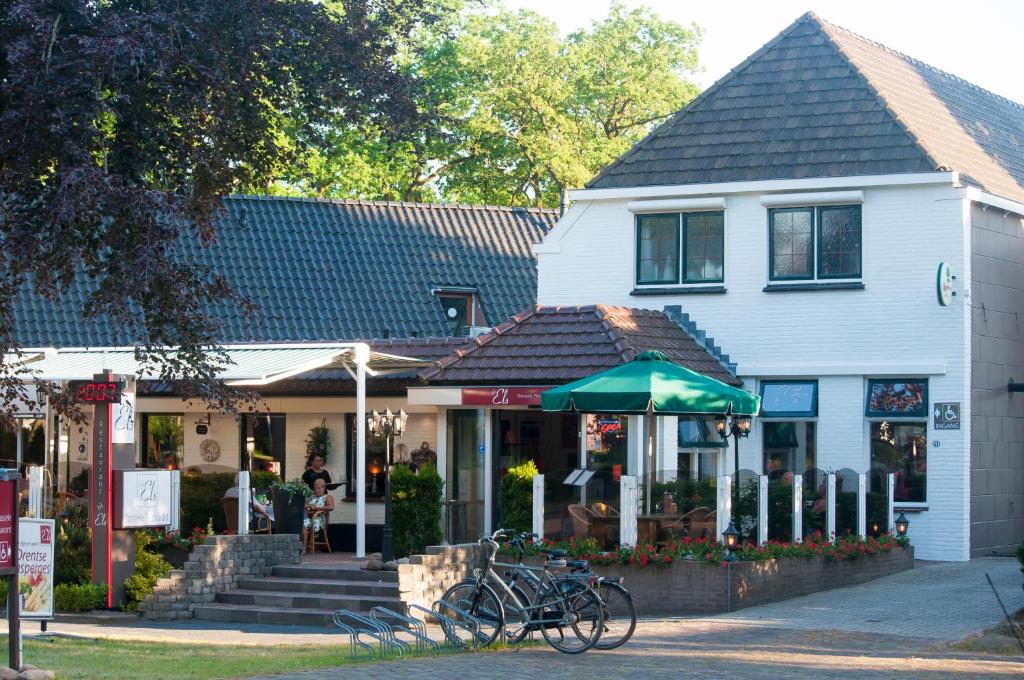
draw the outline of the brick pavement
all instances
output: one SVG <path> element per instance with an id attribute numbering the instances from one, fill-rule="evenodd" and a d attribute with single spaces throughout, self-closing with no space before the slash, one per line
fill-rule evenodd
<path id="1" fill-rule="evenodd" d="M 980 656 L 949 650 L 942 645 L 999 622 L 1003 616 L 984 578 L 989 572 L 1008 608 L 1024 608 L 1020 574 L 1015 559 L 983 558 L 967 563 L 929 564 L 867 584 L 825 592 L 714 617 L 642 621 L 632 641 L 615 652 L 589 652 L 580 656 L 564 656 L 542 645 L 510 651 L 391 661 L 367 666 L 348 667 L 274 676 L 272 680 L 327 680 L 365 677 L 369 672 L 378 677 L 402 677 L 410 680 L 448 678 L 469 679 L 543 675 L 565 680 L 601 678 L 725 677 L 761 680 L 789 678 L 919 678 L 923 679 L 1024 677 L 1024 663 L 1014 658 Z"/>

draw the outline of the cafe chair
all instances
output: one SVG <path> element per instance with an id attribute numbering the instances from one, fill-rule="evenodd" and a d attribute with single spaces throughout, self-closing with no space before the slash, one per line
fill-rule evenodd
<path id="1" fill-rule="evenodd" d="M 307 535 L 305 548 L 308 554 L 315 554 L 317 546 L 325 548 L 327 553 L 331 553 L 332 551 L 328 538 L 327 529 L 329 522 L 329 512 L 320 510 L 312 513 L 310 516 L 310 525 Z M 321 524 L 319 531 L 315 530 L 316 521 L 319 517 Z"/>
<path id="2" fill-rule="evenodd" d="M 591 536 L 591 511 L 584 506 L 579 504 L 572 504 L 568 506 L 568 513 L 572 522 L 573 528 L 573 536 L 578 540 L 582 540 Z"/>
<path id="3" fill-rule="evenodd" d="M 238 498 L 234 497 L 221 498 L 221 504 L 224 515 L 226 530 L 236 534 L 238 533 Z"/>

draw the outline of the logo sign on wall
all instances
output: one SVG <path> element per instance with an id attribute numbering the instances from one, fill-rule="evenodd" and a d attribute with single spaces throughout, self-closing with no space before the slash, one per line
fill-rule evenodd
<path id="1" fill-rule="evenodd" d="M 542 393 L 551 388 L 547 387 L 484 387 L 482 388 L 463 388 L 461 396 L 462 405 L 485 406 L 533 406 L 540 405 L 540 398 Z"/>
<path id="2" fill-rule="evenodd" d="M 122 391 L 120 403 L 111 404 L 113 425 L 112 430 L 112 444 L 135 444 L 135 396 L 134 391 Z"/>
<path id="3" fill-rule="evenodd" d="M 943 306 L 948 306 L 955 295 L 954 288 L 954 282 L 956 277 L 952 275 L 949 265 L 945 262 L 940 262 L 937 273 L 937 293 L 939 304 Z"/>
<path id="4" fill-rule="evenodd" d="M 937 430 L 957 430 L 961 429 L 960 420 L 960 402 L 936 402 L 933 408 L 933 428 Z"/>
<path id="5" fill-rule="evenodd" d="M 20 609 L 22 617 L 26 619 L 53 619 L 53 600 L 54 530 L 55 521 L 51 519 L 21 519 L 19 523 L 18 536 L 19 549 L 18 564 L 18 593 L 21 605 Z"/>

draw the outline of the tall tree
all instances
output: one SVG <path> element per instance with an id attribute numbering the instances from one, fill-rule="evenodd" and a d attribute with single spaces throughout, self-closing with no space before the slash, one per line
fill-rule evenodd
<path id="1" fill-rule="evenodd" d="M 664 20 L 648 9 L 630 10 L 614 2 L 607 17 L 578 32 L 563 37 L 554 22 L 532 11 L 469 11 L 457 26 L 418 35 L 416 48 L 402 66 L 415 79 L 422 127 L 406 137 L 384 129 L 337 132 L 337 146 L 320 149 L 290 170 L 285 180 L 300 191 L 342 197 L 429 199 L 438 195 L 444 199 L 472 202 L 557 206 L 563 189 L 579 187 L 699 92 L 689 78 L 698 71 L 699 28 Z"/>
<path id="2" fill-rule="evenodd" d="M 82 314 L 107 319 L 164 378 L 177 378 L 185 391 L 217 400 L 227 396 L 214 378 L 225 357 L 215 351 L 218 325 L 210 311 L 213 302 L 237 298 L 221 275 L 172 255 L 181 240 L 213 241 L 221 196 L 240 187 L 267 185 L 293 161 L 293 144 L 320 141 L 327 123 L 378 126 L 397 131 L 415 126 L 417 114 L 409 78 L 398 68 L 396 56 L 415 28 L 435 21 L 448 7 L 444 0 L 347 0 L 327 3 L 303 0 L 0 0 L 0 403 L 9 409 L 23 378 L 12 358 L 18 351 L 14 309 L 24 287 L 52 299 L 76 276 L 86 276 L 94 286 Z"/>

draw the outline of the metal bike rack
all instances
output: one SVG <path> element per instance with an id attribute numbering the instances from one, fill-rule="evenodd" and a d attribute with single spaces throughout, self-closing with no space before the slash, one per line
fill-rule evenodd
<path id="1" fill-rule="evenodd" d="M 415 639 L 417 651 L 426 651 L 428 647 L 434 651 L 440 651 L 442 646 L 428 636 L 425 623 L 416 619 L 399 613 L 384 607 L 377 606 L 370 610 L 370 618 L 391 627 L 393 636 L 397 633 L 404 633 Z"/>
<path id="2" fill-rule="evenodd" d="M 350 636 L 351 654 L 354 659 L 357 655 L 356 650 L 357 646 L 368 651 L 373 657 L 378 655 L 382 658 L 390 652 L 402 656 L 412 648 L 407 642 L 397 639 L 394 634 L 394 630 L 387 624 L 345 609 L 340 609 L 334 612 L 333 618 L 335 625 Z M 363 635 L 378 642 L 377 650 L 370 644 L 360 639 Z"/>
<path id="3" fill-rule="evenodd" d="M 481 622 L 480 618 L 444 600 L 438 600 L 433 603 L 433 614 L 440 617 L 442 608 L 443 609 L 466 620 L 464 621 L 453 620 L 460 628 L 471 630 L 472 639 L 472 644 L 473 648 L 478 648 L 481 644 L 481 634 L 480 632 Z M 450 632 L 455 633 L 445 628 L 446 637 L 448 637 Z M 451 617 L 446 616 L 445 619 L 454 620 Z"/>

